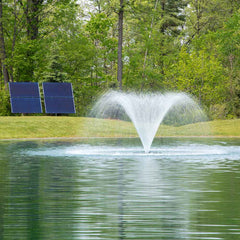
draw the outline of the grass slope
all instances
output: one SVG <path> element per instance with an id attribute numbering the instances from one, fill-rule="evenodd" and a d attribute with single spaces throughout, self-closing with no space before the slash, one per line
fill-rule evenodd
<path id="1" fill-rule="evenodd" d="M 34 138 L 44 138 L 67 137 L 136 137 L 137 135 L 132 123 L 117 120 L 84 118 L 80 117 L 68 117 L 38 116 L 26 116 L 22 117 L 0 117 L 0 139 Z M 160 126 L 157 136 L 211 136 L 236 137 L 240 137 L 240 119 L 234 120 L 220 120 L 208 122 L 192 124 L 179 127 L 165 126 Z"/>

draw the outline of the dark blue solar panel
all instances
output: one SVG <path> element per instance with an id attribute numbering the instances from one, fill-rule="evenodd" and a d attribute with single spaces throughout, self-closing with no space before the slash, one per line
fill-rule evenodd
<path id="1" fill-rule="evenodd" d="M 46 82 L 42 84 L 44 85 L 43 86 L 44 92 L 45 97 L 53 97 L 57 96 L 68 97 L 73 97 L 72 87 L 71 83 L 56 83 Z"/>
<path id="2" fill-rule="evenodd" d="M 75 113 L 75 109 L 74 102 L 73 98 L 63 97 L 45 97 L 45 105 L 46 113 Z"/>
<path id="3" fill-rule="evenodd" d="M 38 83 L 28 82 L 10 82 L 9 84 L 10 96 L 13 97 L 33 97 L 40 98 L 39 88 Z"/>
<path id="4" fill-rule="evenodd" d="M 12 113 L 41 113 L 42 111 L 41 103 L 40 98 L 17 98 L 13 97 L 12 99 L 11 97 L 11 103 Z"/>
<path id="5" fill-rule="evenodd" d="M 72 87 L 71 83 L 43 83 L 43 89 L 45 101 L 45 105 L 46 113 L 75 113 L 74 99 L 73 96 Z"/>
<path id="6" fill-rule="evenodd" d="M 41 101 L 40 96 L 39 87 L 38 83 L 26 82 L 16 82 L 12 83 L 13 82 L 9 83 L 9 88 L 11 101 L 11 105 L 12 113 L 42 113 Z"/>

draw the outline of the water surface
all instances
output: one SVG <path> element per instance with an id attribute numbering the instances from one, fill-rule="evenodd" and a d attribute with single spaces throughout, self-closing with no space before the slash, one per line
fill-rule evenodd
<path id="1" fill-rule="evenodd" d="M 99 139 L 72 141 L 9 141 L 0 143 L 0 239 L 7 240 L 44 239 L 48 240 L 71 239 L 140 239 L 169 239 L 214 239 L 235 240 L 240 239 L 240 139 L 170 139 L 156 139 L 149 154 L 145 154 L 138 139 Z"/>

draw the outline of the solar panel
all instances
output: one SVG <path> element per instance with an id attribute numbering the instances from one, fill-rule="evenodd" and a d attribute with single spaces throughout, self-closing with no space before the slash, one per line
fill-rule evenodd
<path id="1" fill-rule="evenodd" d="M 41 103 L 38 98 L 11 98 L 11 101 L 12 113 L 41 113 L 42 111 L 41 107 Z"/>
<path id="2" fill-rule="evenodd" d="M 10 93 L 11 97 L 27 97 L 31 98 L 32 97 L 36 98 L 40 98 L 39 86 L 38 83 L 32 82 L 10 82 L 9 85 Z"/>
<path id="3" fill-rule="evenodd" d="M 74 103 L 73 98 L 59 97 L 45 97 L 45 103 L 46 113 L 75 113 Z"/>
<path id="4" fill-rule="evenodd" d="M 39 87 L 38 83 L 28 82 L 10 82 L 9 85 L 10 96 L 11 106 L 12 113 L 42 113 L 42 109 L 40 96 Z"/>
<path id="5" fill-rule="evenodd" d="M 47 97 L 60 97 L 58 96 L 67 97 L 73 97 L 72 87 L 71 83 L 61 83 L 45 82 L 44 84 L 43 82 L 44 95 Z"/>
<path id="6" fill-rule="evenodd" d="M 51 83 L 47 82 L 49 83 L 43 83 L 43 90 L 44 94 L 45 106 L 46 113 L 75 113 L 75 108 L 72 87 L 71 83 Z"/>

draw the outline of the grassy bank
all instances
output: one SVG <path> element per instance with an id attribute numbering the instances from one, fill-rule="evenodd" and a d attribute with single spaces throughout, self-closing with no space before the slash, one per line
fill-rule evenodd
<path id="1" fill-rule="evenodd" d="M 88 118 L 75 117 L 71 117 L 29 116 L 23 117 L 0 117 L 0 139 L 34 138 L 44 138 L 67 137 L 135 137 L 137 135 L 132 123 L 116 120 L 100 120 Z M 208 122 L 187 125 L 179 127 L 165 126 L 161 126 L 157 134 L 159 136 L 193 136 L 240 137 L 240 119 L 234 120 L 219 120 Z"/>

